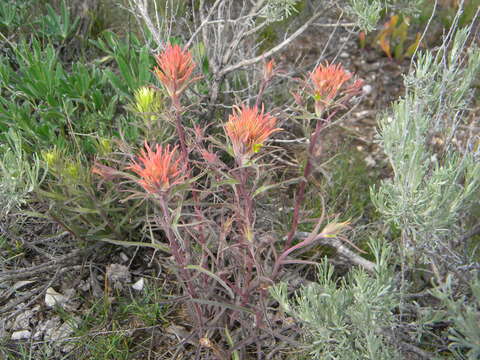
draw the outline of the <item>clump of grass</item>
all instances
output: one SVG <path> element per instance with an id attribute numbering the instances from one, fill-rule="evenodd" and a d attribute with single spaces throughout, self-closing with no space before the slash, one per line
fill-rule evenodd
<path id="1" fill-rule="evenodd" d="M 318 184 L 319 190 L 324 193 L 325 201 L 325 205 L 331 214 L 341 214 L 342 219 L 359 221 L 361 223 L 373 223 L 378 216 L 370 198 L 369 189 L 378 179 L 378 173 L 376 169 L 369 168 L 364 159 L 366 153 L 350 148 L 338 149 L 338 154 L 332 157 L 323 167 Z M 318 216 L 321 212 L 321 203 L 319 198 L 312 196 L 307 205 L 307 209 L 312 209 L 313 213 L 313 217 Z M 315 192 L 315 187 L 310 191 Z"/>

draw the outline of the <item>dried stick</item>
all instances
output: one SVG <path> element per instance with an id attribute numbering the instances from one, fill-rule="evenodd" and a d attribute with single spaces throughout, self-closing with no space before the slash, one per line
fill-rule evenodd
<path id="1" fill-rule="evenodd" d="M 165 45 L 157 29 L 154 25 L 148 13 L 148 0 L 131 0 L 130 4 L 134 6 L 137 10 L 137 14 L 135 15 L 140 15 L 143 20 L 144 20 L 145 24 L 152 35 L 159 49 L 163 49 Z"/>
<path id="2" fill-rule="evenodd" d="M 220 3 L 220 2 L 224 0 L 217 0 L 212 6 L 206 16 L 201 16 L 201 20 L 202 22 L 197 28 L 185 45 L 185 49 L 187 49 L 191 46 L 194 39 L 198 34 L 200 31 L 204 29 L 205 25 L 207 25 L 215 9 Z M 202 7 L 203 5 L 203 1 L 200 6 Z M 202 15 L 202 11 L 200 8 L 200 12 Z"/>
<path id="3" fill-rule="evenodd" d="M 267 58 L 280 51 L 288 45 L 305 31 L 321 14 L 321 12 L 316 12 L 310 19 L 295 32 L 287 38 L 282 42 L 268 51 L 258 56 L 240 61 L 235 64 L 229 66 L 224 68 L 219 72 L 218 76 L 223 77 L 227 74 L 231 72 L 240 68 L 252 65 Z"/>
<path id="4" fill-rule="evenodd" d="M 346 246 L 337 238 L 331 238 L 327 239 L 321 238 L 318 240 L 318 244 L 324 246 L 329 246 L 334 248 L 338 254 L 349 260 L 352 264 L 357 265 L 361 267 L 370 273 L 375 273 L 376 264 L 368 260 L 357 254 L 352 251 Z"/>

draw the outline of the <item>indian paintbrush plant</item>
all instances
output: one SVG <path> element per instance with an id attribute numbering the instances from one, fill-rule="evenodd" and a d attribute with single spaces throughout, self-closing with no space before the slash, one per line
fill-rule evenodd
<path id="1" fill-rule="evenodd" d="M 51 21 L 20 25 L 32 18 L 10 0 L 0 10 L 0 70 L 0 263 L 0 314 L 0 332 L 16 323 L 46 293 L 45 274 L 49 285 L 66 287 L 74 275 L 82 308 L 48 309 L 66 321 L 79 315 L 81 324 L 68 338 L 78 344 L 65 358 L 130 358 L 155 354 L 159 329 L 176 335 L 179 343 L 165 342 L 172 358 L 221 359 L 281 358 L 390 359 L 407 357 L 477 359 L 480 352 L 478 314 L 480 299 L 477 246 L 478 241 L 479 145 L 476 116 L 469 116 L 480 62 L 474 25 L 459 31 L 468 4 L 473 10 L 478 1 L 432 1 L 464 9 L 438 49 L 419 51 L 408 33 L 417 24 L 413 12 L 404 12 L 404 4 L 417 4 L 422 0 L 348 0 L 346 12 L 356 24 L 339 19 L 336 23 L 322 23 L 333 3 L 321 1 L 266 0 L 162 1 L 129 0 L 131 13 L 138 19 L 145 43 L 128 31 L 127 40 L 107 31 L 89 40 L 84 20 L 72 22 L 65 0 L 59 4 L 60 16 L 50 6 L 44 7 Z M 337 63 L 321 63 L 324 53 L 302 78 L 289 84 L 297 69 L 289 66 L 288 48 L 311 25 L 329 29 L 354 26 L 366 32 L 374 30 L 381 15 L 397 14 L 380 30 L 380 37 L 360 38 L 363 47 L 370 40 L 381 43 L 386 54 L 399 60 L 413 50 L 410 73 L 404 77 L 405 95 L 379 118 L 378 141 L 386 159 L 373 150 L 375 165 L 365 159 L 365 147 L 350 151 L 357 140 L 372 142 L 357 136 L 356 127 L 368 132 L 370 124 L 354 123 L 338 129 L 333 126 L 348 118 L 363 83 Z M 39 357 L 39 347 L 65 342 L 36 337 L 49 315 L 32 328 L 34 341 L 0 340 L 0 358 Z M 110 287 L 116 266 L 106 266 L 104 291 L 93 286 L 103 270 L 103 262 L 119 262 L 141 279 L 129 288 Z M 79 273 L 76 264 L 86 260 L 92 264 L 89 274 Z M 101 304 L 102 320 L 91 322 L 95 304 Z M 285 33 L 264 43 L 264 30 Z M 150 294 L 153 286 L 157 295 L 142 304 L 135 300 Z M 384 96 L 376 96 L 375 109 L 386 107 Z M 160 18 L 150 18 L 151 7 L 159 4 Z M 421 44 L 429 44 L 431 28 L 423 32 Z M 33 28 L 42 36 L 23 36 Z M 366 209 L 376 209 L 378 214 L 365 216 Z M 286 60 L 279 69 L 273 57 Z M 438 12 L 426 18 L 438 23 Z M 94 52 L 83 48 L 88 44 L 95 44 Z M 353 139 L 335 147 L 346 136 Z M 29 287 L 17 288 L 25 279 Z"/>
<path id="2" fill-rule="evenodd" d="M 232 108 L 232 112 L 223 126 L 228 143 L 207 132 L 208 128 L 195 125 L 193 129 L 188 128 L 182 118 L 187 109 L 181 104 L 181 98 L 188 99 L 188 88 L 200 79 L 194 75 L 195 64 L 189 51 L 177 45 L 169 45 L 156 58 L 155 74 L 170 99 L 169 109 L 165 109 L 166 116 L 172 118 L 178 141 L 176 146 L 145 143 L 138 156 L 125 155 L 131 158 L 130 163 L 119 170 L 98 163 L 92 171 L 110 182 L 114 177 L 132 178 L 144 193 L 132 190 L 134 194 L 127 199 L 144 197 L 153 207 L 153 215 L 146 220 L 151 228 L 160 229 L 167 241 L 168 252 L 172 255 L 172 268 L 184 293 L 187 297 L 199 344 L 219 358 L 226 358 L 243 350 L 230 343 L 231 350 L 226 350 L 224 345 L 232 334 L 247 339 L 243 346 L 249 345 L 268 325 L 267 309 L 269 305 L 268 288 L 284 275 L 282 270 L 286 264 L 308 264 L 312 262 L 291 258 L 294 252 L 321 239 L 335 237 L 348 224 L 344 223 L 332 223 L 325 225 L 325 216 L 321 217 L 311 235 L 303 241 L 294 245 L 292 241 L 298 224 L 306 186 L 313 166 L 321 129 L 339 110 L 347 108 L 349 100 L 360 91 L 362 80 L 349 81 L 354 77 L 339 65 L 319 65 L 303 82 L 303 89 L 295 95 L 304 115 L 308 113 L 316 122 L 307 151 L 309 155 L 302 179 L 299 184 L 291 230 L 283 250 L 277 253 L 280 249 L 279 235 L 265 235 L 256 225 L 256 198 L 275 185 L 264 182 L 270 165 L 263 163 L 261 153 L 268 152 L 267 141 L 280 130 L 277 117 L 266 111 L 261 101 L 262 94 L 278 71 L 273 61 L 265 63 L 261 83 L 255 105 L 241 104 Z M 132 108 L 146 113 L 153 118 L 154 86 L 136 92 L 136 103 Z M 165 118 L 165 114 L 156 114 L 160 122 Z M 310 112 L 310 100 L 314 103 L 314 113 Z M 233 157 L 233 162 L 225 158 L 225 153 Z M 136 177 L 127 173 L 134 172 Z"/>

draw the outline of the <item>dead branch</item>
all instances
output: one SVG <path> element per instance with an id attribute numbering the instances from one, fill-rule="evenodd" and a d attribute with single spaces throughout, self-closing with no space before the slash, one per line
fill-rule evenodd
<path id="1" fill-rule="evenodd" d="M 291 35 L 279 44 L 268 51 L 260 55 L 253 58 L 242 60 L 237 63 L 224 68 L 220 71 L 218 75 L 222 77 L 231 72 L 240 68 L 252 65 L 269 57 L 283 49 L 304 32 L 321 14 L 321 12 L 315 12 L 309 20 L 296 31 Z"/>
<path id="2" fill-rule="evenodd" d="M 368 260 L 357 254 L 348 248 L 342 241 L 337 238 L 330 238 L 326 239 L 322 237 L 315 238 L 315 244 L 330 247 L 335 249 L 338 255 L 344 258 L 354 265 L 360 266 L 361 267 L 370 273 L 374 273 L 376 264 Z M 302 240 L 306 238 L 311 234 L 303 232 L 297 232 L 294 237 L 295 239 Z"/>

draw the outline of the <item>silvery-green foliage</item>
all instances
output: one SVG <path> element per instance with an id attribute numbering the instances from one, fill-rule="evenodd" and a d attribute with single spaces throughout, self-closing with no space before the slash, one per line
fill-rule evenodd
<path id="1" fill-rule="evenodd" d="M 347 15 L 354 20 L 357 26 L 363 31 L 368 32 L 375 30 L 380 19 L 382 12 L 386 10 L 391 10 L 397 13 L 407 16 L 415 15 L 419 13 L 422 4 L 424 0 L 348 0 L 348 4 L 346 8 Z"/>
<path id="2" fill-rule="evenodd" d="M 269 19 L 273 22 L 282 20 L 289 17 L 298 11 L 295 6 L 298 0 L 267 0 L 266 4 L 263 9 L 263 16 L 268 19 Z"/>
<path id="3" fill-rule="evenodd" d="M 467 47 L 467 41 L 472 30 L 470 26 L 454 32 L 453 28 L 447 35 L 443 45 L 435 55 L 428 51 L 419 54 L 413 69 L 405 78 L 405 85 L 408 91 L 417 101 L 416 105 L 423 114 L 429 117 L 428 126 L 430 132 L 447 132 L 451 135 L 456 130 L 464 112 L 473 95 L 472 86 L 480 70 L 480 51 L 477 46 Z"/>
<path id="4" fill-rule="evenodd" d="M 348 0 L 347 13 L 351 18 L 355 20 L 359 28 L 364 31 L 367 32 L 374 30 L 380 18 L 381 13 L 384 8 L 385 2 L 376 0 L 371 1 L 369 0 Z"/>
<path id="5" fill-rule="evenodd" d="M 393 286 L 393 275 L 387 264 L 391 249 L 386 245 L 378 241 L 371 240 L 370 244 L 376 259 L 376 275 L 367 274 L 363 269 L 358 268 L 354 269 L 344 278 L 338 281 L 334 278 L 333 266 L 325 259 L 318 268 L 318 281 L 299 290 L 292 299 L 288 299 L 287 292 L 287 284 L 282 283 L 272 288 L 272 296 L 278 301 L 285 312 L 301 321 L 303 326 L 306 348 L 313 359 L 394 359 L 399 357 L 395 349 L 390 343 L 386 335 L 392 331 L 394 320 L 392 311 L 398 305 L 397 296 Z"/>
<path id="6" fill-rule="evenodd" d="M 457 359 L 462 359 L 475 360 L 480 358 L 480 280 L 478 276 L 470 282 L 471 299 L 468 299 L 464 296 L 457 298 L 453 298 L 452 281 L 452 276 L 447 277 L 445 283 L 433 290 L 432 294 L 440 300 L 444 310 L 442 320 L 453 323 L 449 330 L 450 349 Z"/>
<path id="7" fill-rule="evenodd" d="M 432 0 L 385 0 L 387 10 L 391 11 L 393 13 L 401 14 L 406 17 L 415 16 L 421 14 L 423 7 L 424 3 Z"/>
<path id="8" fill-rule="evenodd" d="M 391 114 L 386 114 L 380 119 L 379 132 L 379 139 L 393 170 L 393 178 L 383 181 L 379 187 L 371 189 L 372 200 L 385 219 L 399 227 L 403 232 L 406 245 L 413 249 L 425 248 L 427 252 L 423 253 L 425 261 L 430 262 L 432 253 L 438 253 L 438 248 L 451 249 L 449 242 L 459 219 L 468 210 L 480 187 L 480 164 L 468 147 L 463 151 L 455 150 L 451 143 L 468 103 L 471 86 L 476 74 L 480 69 L 480 50 L 474 46 L 466 50 L 466 41 L 471 29 L 466 28 L 455 33 L 451 30 L 441 48 L 435 56 L 429 51 L 419 55 L 415 62 L 414 69 L 405 79 L 406 95 L 394 104 Z M 435 135 L 445 138 L 444 151 L 436 154 L 430 147 L 430 140 Z"/>
<path id="9" fill-rule="evenodd" d="M 437 158 L 428 148 L 426 141 L 429 128 L 429 117 L 417 109 L 414 98 L 409 96 L 396 103 L 393 107 L 394 116 L 382 120 L 380 126 L 383 148 L 393 168 L 393 179 L 384 181 L 378 189 L 372 189 L 372 200 L 384 217 L 396 224 L 399 228 L 407 230 L 410 235 L 420 242 L 429 240 L 433 235 L 447 235 L 452 225 L 458 220 L 458 216 L 473 197 L 479 186 L 480 166 L 472 154 L 467 153 L 462 155 L 454 151 L 447 153 L 442 160 Z M 433 243 L 429 246 L 439 245 Z"/>
<path id="10" fill-rule="evenodd" d="M 28 198 L 30 193 L 42 182 L 40 161 L 35 154 L 30 162 L 22 146 L 22 140 L 20 135 L 11 130 L 6 135 L 8 142 L 0 150 L 0 217 L 8 213 L 13 208 L 24 204 Z"/>

